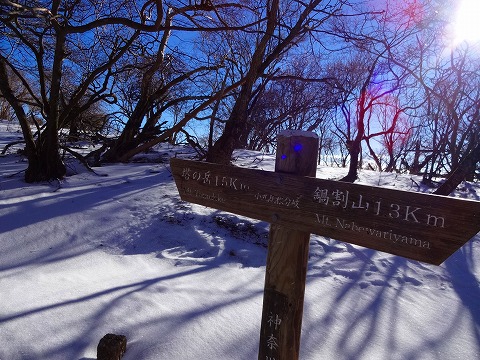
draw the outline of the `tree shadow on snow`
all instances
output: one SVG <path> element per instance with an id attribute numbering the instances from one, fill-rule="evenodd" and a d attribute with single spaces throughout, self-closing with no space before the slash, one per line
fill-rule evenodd
<path id="1" fill-rule="evenodd" d="M 302 342 L 311 352 L 304 351 L 305 358 L 329 358 L 321 353 L 333 349 L 336 359 L 343 360 L 393 358 L 414 360 L 425 358 L 449 359 L 453 355 L 444 351 L 446 343 L 450 351 L 470 338 L 461 339 L 462 332 L 458 332 L 458 320 L 471 321 L 476 340 L 469 351 L 480 348 L 479 330 L 480 326 L 480 296 L 479 281 L 473 272 L 473 240 L 450 258 L 440 267 L 423 264 L 372 250 L 327 240 L 320 240 L 326 252 L 309 263 L 305 311 L 308 316 L 302 331 Z M 451 299 L 456 294 L 463 306 L 449 308 Z M 315 291 L 308 291 L 309 284 L 315 284 Z M 442 304 L 442 299 L 446 301 L 447 306 Z M 346 252 L 339 249 L 346 246 Z M 439 293 L 443 298 L 437 297 Z"/>
<path id="2" fill-rule="evenodd" d="M 62 300 L 28 310 L 6 315 L 0 316 L 0 324 L 6 324 L 14 320 L 38 319 L 61 310 L 70 309 L 71 318 L 62 319 L 64 325 L 56 324 L 60 327 L 78 327 L 78 334 L 60 345 L 52 344 L 49 350 L 42 353 L 41 357 L 46 359 L 59 358 L 77 359 L 83 356 L 89 348 L 91 353 L 105 333 L 115 331 L 126 335 L 129 343 L 124 359 L 140 359 L 147 355 L 150 350 L 163 343 L 168 344 L 177 339 L 179 333 L 192 326 L 198 321 L 207 322 L 212 314 L 223 313 L 220 317 L 221 321 L 225 321 L 224 328 L 229 328 L 236 320 L 236 308 L 244 302 L 249 302 L 253 298 L 261 297 L 262 291 L 258 289 L 245 290 L 242 282 L 238 281 L 238 289 L 234 287 L 217 296 L 210 294 L 210 300 L 202 294 L 206 289 L 199 288 L 193 293 L 181 285 L 177 285 L 179 280 L 185 277 L 195 276 L 216 269 L 216 265 L 204 265 L 206 266 L 188 267 L 183 271 L 117 286 L 94 292 L 67 300 Z M 238 328 L 235 336 L 228 336 L 221 346 L 226 349 L 230 347 L 229 342 L 237 336 L 252 337 L 251 330 Z M 77 307 L 88 306 L 88 304 L 95 304 L 87 316 L 75 315 Z M 184 306 L 182 302 L 196 296 L 203 301 L 196 300 L 189 306 Z M 31 348 L 16 349 L 28 358 Z M 224 318 L 225 314 L 232 316 L 230 320 Z M 140 345 L 135 343 L 144 337 Z M 234 306 L 232 311 L 224 310 Z M 32 354 L 32 359 L 40 354 Z M 256 351 L 253 346 L 251 351 Z M 24 344 L 29 345 L 27 340 Z M 253 326 L 254 331 L 258 330 Z"/>

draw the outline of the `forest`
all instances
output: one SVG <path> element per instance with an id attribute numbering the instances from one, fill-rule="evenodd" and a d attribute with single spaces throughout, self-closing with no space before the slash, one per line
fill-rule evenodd
<path id="1" fill-rule="evenodd" d="M 64 156 L 76 156 L 87 166 L 98 166 L 105 163 L 125 162 L 161 143 L 188 144 L 196 151 L 199 159 L 222 164 L 230 164 L 235 148 L 270 152 L 275 149 L 276 135 L 285 129 L 313 131 L 320 137 L 319 162 L 345 168 L 344 181 L 355 182 L 360 168 L 422 175 L 424 184 L 437 188 L 438 177 L 449 178 L 435 192 L 447 195 L 460 181 L 479 179 L 480 141 L 480 41 L 468 41 L 458 33 L 460 20 L 454 16 L 462 2 L 454 0 L 264 0 L 50 0 L 0 0 L 0 119 L 19 122 L 22 131 L 25 155 L 29 163 L 24 175 L 27 183 L 63 178 L 66 173 Z M 76 151 L 75 144 L 86 141 L 97 146 L 88 155 Z"/>

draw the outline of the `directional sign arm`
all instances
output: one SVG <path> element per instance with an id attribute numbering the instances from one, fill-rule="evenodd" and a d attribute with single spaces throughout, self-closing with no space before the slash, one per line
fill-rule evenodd
<path id="1" fill-rule="evenodd" d="M 421 261 L 438 265 L 457 250 L 480 230 L 480 202 L 413 192 L 395 190 L 286 174 L 178 159 L 171 159 L 172 172 L 182 200 L 188 201 L 275 224 L 281 225 Z"/>

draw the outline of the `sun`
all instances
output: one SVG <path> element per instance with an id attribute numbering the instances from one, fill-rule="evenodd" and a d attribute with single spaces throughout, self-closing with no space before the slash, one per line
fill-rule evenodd
<path id="1" fill-rule="evenodd" d="M 474 43 L 480 40 L 480 0 L 461 0 L 456 12 L 454 23 L 454 40 L 456 44 L 464 42 Z"/>

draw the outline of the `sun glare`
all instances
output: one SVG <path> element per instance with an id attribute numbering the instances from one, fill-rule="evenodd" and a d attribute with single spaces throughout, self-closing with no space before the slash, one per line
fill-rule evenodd
<path id="1" fill-rule="evenodd" d="M 454 22 L 454 29 L 455 43 L 458 44 L 465 41 L 470 43 L 480 41 L 480 0 L 462 0 L 457 10 Z"/>

